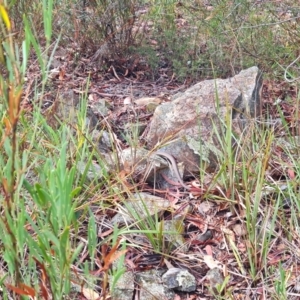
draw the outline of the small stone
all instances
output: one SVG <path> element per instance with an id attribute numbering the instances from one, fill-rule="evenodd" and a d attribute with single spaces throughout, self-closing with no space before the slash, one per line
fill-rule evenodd
<path id="1" fill-rule="evenodd" d="M 135 280 L 133 272 L 126 272 L 120 276 L 116 282 L 114 288 L 112 292 L 112 300 L 131 300 L 133 296 L 135 287 L 134 284 Z M 113 282 L 113 278 L 111 275 L 110 280 L 110 284 L 112 287 Z"/>
<path id="2" fill-rule="evenodd" d="M 97 101 L 93 103 L 93 107 L 92 107 L 94 112 L 102 116 L 102 117 L 107 116 L 111 108 L 110 100 L 103 98 L 102 99 L 98 99 Z"/>
<path id="3" fill-rule="evenodd" d="M 201 234 L 199 234 L 196 238 L 197 241 L 204 242 L 211 239 L 213 236 L 211 230 L 207 230 L 205 233 Z"/>
<path id="4" fill-rule="evenodd" d="M 94 162 L 91 162 L 88 168 L 86 171 L 87 165 L 85 162 L 78 162 L 77 165 L 77 169 L 79 173 L 83 175 L 86 174 L 86 178 L 90 181 L 96 180 L 100 180 L 103 176 L 103 169 L 101 166 Z"/>
<path id="5" fill-rule="evenodd" d="M 125 131 L 129 137 L 137 137 L 141 135 L 146 128 L 147 126 L 147 124 L 139 123 L 127 123 L 125 126 Z"/>
<path id="6" fill-rule="evenodd" d="M 214 209 L 215 208 L 215 204 L 209 201 L 204 201 L 203 203 L 202 201 L 198 207 L 198 211 L 204 216 L 211 214 L 211 213 Z"/>
<path id="7" fill-rule="evenodd" d="M 247 233 L 247 231 L 244 224 L 235 224 L 232 228 L 232 229 L 236 235 L 237 236 L 245 236 Z"/>
<path id="8" fill-rule="evenodd" d="M 178 251 L 185 253 L 189 250 L 188 249 L 187 245 L 183 236 L 184 232 L 183 218 L 179 219 L 169 220 L 165 220 L 163 223 L 164 238 L 170 243 L 171 247 L 171 249 L 175 249 L 179 248 L 180 250 Z"/>
<path id="9" fill-rule="evenodd" d="M 196 280 L 194 276 L 186 270 L 177 268 L 170 268 L 162 277 L 163 282 L 168 288 L 173 289 L 180 291 L 187 292 L 192 292 L 196 290 Z"/>
<path id="10" fill-rule="evenodd" d="M 133 102 L 138 106 L 143 106 L 151 104 L 155 104 L 157 105 L 161 104 L 162 100 L 160 98 L 156 97 L 142 97 L 144 98 L 137 99 Z"/>
<path id="11" fill-rule="evenodd" d="M 135 220 L 134 218 L 137 217 L 140 219 L 148 217 L 156 214 L 167 209 L 170 205 L 169 201 L 166 199 L 149 194 L 141 192 L 141 193 L 134 194 L 129 198 L 128 198 L 124 207 L 120 208 L 118 213 L 111 220 L 112 224 L 127 222 L 131 222 Z"/>
<path id="12" fill-rule="evenodd" d="M 221 274 L 221 270 L 217 268 L 213 268 L 207 272 L 206 276 L 210 283 L 211 288 L 214 290 L 215 290 L 218 285 L 222 285 L 224 281 L 224 277 L 222 273 Z"/>
<path id="13" fill-rule="evenodd" d="M 161 275 L 163 272 L 163 270 L 149 270 L 151 271 L 141 272 L 136 274 L 136 281 L 139 286 L 140 291 L 140 295 L 139 299 L 146 300 L 156 300 L 158 299 L 173 300 L 175 295 L 174 291 L 163 284 L 162 285 L 161 279 Z"/>

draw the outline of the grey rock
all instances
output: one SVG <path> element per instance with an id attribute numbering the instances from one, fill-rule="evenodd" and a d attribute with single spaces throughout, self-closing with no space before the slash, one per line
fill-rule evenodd
<path id="1" fill-rule="evenodd" d="M 157 172 L 163 169 L 168 168 L 169 165 L 167 161 L 163 159 L 153 155 L 148 150 L 141 148 L 128 148 L 123 150 L 119 153 L 120 167 L 132 171 L 132 176 L 134 179 L 138 179 L 142 182 L 147 182 L 155 185 L 161 180 L 161 176 Z"/>
<path id="2" fill-rule="evenodd" d="M 167 209 L 170 205 L 169 201 L 163 198 L 155 196 L 145 193 L 140 193 L 138 194 L 134 194 L 126 200 L 126 204 L 123 206 L 118 208 L 119 212 L 111 219 L 112 224 L 119 223 L 125 223 L 134 221 L 136 218 L 139 220 L 158 213 Z"/>
<path id="3" fill-rule="evenodd" d="M 234 131 L 240 133 L 242 128 L 246 128 L 249 119 L 261 115 L 261 106 L 260 93 L 262 85 L 262 77 L 257 67 L 253 67 L 241 72 L 232 78 L 226 79 L 207 80 L 196 84 L 185 91 L 174 95 L 171 102 L 161 104 L 156 109 L 146 138 L 150 149 L 159 144 L 163 145 L 163 150 L 175 156 L 180 162 L 184 162 L 186 173 L 191 172 L 196 174 L 199 170 L 200 159 L 205 164 L 207 169 L 215 169 L 218 163 L 217 159 L 220 154 L 221 145 L 217 134 L 222 135 L 226 127 L 226 120 L 232 119 L 232 126 Z"/>
<path id="4" fill-rule="evenodd" d="M 212 268 L 214 269 L 210 269 L 207 273 L 206 276 L 209 281 L 210 285 L 210 288 L 216 293 L 217 291 L 217 287 L 222 285 L 225 279 L 224 278 L 223 274 L 222 274 L 220 269 L 216 268 Z"/>
<path id="5" fill-rule="evenodd" d="M 162 99 L 158 97 L 145 97 L 138 99 L 133 102 L 138 106 L 145 106 L 148 113 L 149 112 L 154 112 L 154 111 L 158 105 L 162 102 Z"/>
<path id="6" fill-rule="evenodd" d="M 133 140 L 138 138 L 143 132 L 146 129 L 147 125 L 148 124 L 142 123 L 127 123 L 125 126 L 125 130 L 126 136 L 127 136 L 129 140 Z"/>
<path id="7" fill-rule="evenodd" d="M 196 237 L 196 241 L 197 240 L 201 242 L 204 242 L 211 239 L 213 236 L 211 230 L 207 230 L 205 233 L 197 235 Z"/>
<path id="8" fill-rule="evenodd" d="M 178 178 L 172 168 L 170 168 L 170 164 L 167 160 L 152 152 L 142 148 L 128 148 L 121 151 L 119 155 L 121 168 L 132 170 L 132 176 L 134 179 L 138 179 L 142 182 L 146 182 L 160 189 L 165 189 L 170 187 L 174 187 L 174 185 L 169 183 L 163 178 L 162 173 L 173 182 L 178 182 Z M 183 175 L 183 165 L 181 163 L 177 164 L 180 175 Z"/>
<path id="9" fill-rule="evenodd" d="M 194 276 L 186 270 L 177 268 L 170 268 L 162 277 L 163 283 L 170 289 L 174 289 L 179 291 L 188 292 L 192 292 L 196 290 L 196 280 Z"/>
<path id="10" fill-rule="evenodd" d="M 98 119 L 98 118 L 93 111 L 91 107 L 87 107 L 86 120 L 86 125 L 89 129 L 89 131 L 92 131 L 98 127 L 99 120 Z"/>
<path id="11" fill-rule="evenodd" d="M 146 150 L 142 148 L 128 148 L 123 150 L 122 150 L 119 155 L 120 160 L 121 168 L 132 168 L 134 171 L 133 177 L 137 177 L 145 173 L 148 163 L 148 159 L 149 151 Z"/>
<path id="12" fill-rule="evenodd" d="M 161 278 L 162 274 L 166 271 L 162 270 L 149 270 L 151 271 L 141 272 L 136 274 L 136 280 L 139 287 L 140 291 L 139 299 L 148 300 L 155 300 L 160 299 L 169 300 L 174 299 L 175 295 L 174 291 L 168 288 L 162 283 Z"/>
<path id="13" fill-rule="evenodd" d="M 103 99 L 99 99 L 93 103 L 92 108 L 94 113 L 101 115 L 102 117 L 107 116 L 111 108 L 111 105 L 108 99 L 102 98 Z"/>
<path id="14" fill-rule="evenodd" d="M 110 141 L 108 137 L 108 133 L 105 131 L 100 131 L 96 129 L 91 132 L 91 138 L 94 144 L 97 145 L 98 150 L 97 155 L 100 157 L 98 163 L 94 161 L 91 161 L 88 167 L 86 161 L 79 161 L 77 164 L 77 169 L 81 175 L 86 174 L 88 180 L 91 181 L 95 180 L 99 180 L 103 178 L 106 178 L 108 173 L 116 170 L 117 164 L 117 160 L 116 155 L 114 155 L 112 151 L 109 151 Z"/>
<path id="15" fill-rule="evenodd" d="M 80 101 L 82 100 L 79 95 L 72 90 L 67 90 L 58 95 L 50 106 L 46 102 L 46 108 L 43 113 L 49 125 L 55 128 L 59 127 L 61 123 L 66 123 L 74 125 L 78 123 L 78 115 L 80 107 Z M 86 116 L 85 122 L 90 131 L 94 130 L 98 124 L 98 119 L 90 107 L 87 107 Z"/>
<path id="16" fill-rule="evenodd" d="M 112 295 L 112 300 L 132 300 L 134 292 L 135 286 L 135 277 L 133 272 L 129 271 L 124 273 L 119 277 L 115 283 L 111 293 Z M 109 279 L 110 283 L 110 287 L 112 288 L 114 278 L 111 275 Z"/>
<path id="17" fill-rule="evenodd" d="M 186 253 L 188 250 L 187 244 L 183 236 L 185 228 L 184 227 L 183 218 L 178 219 L 168 220 L 163 221 L 163 225 L 164 235 L 165 240 L 170 243 L 171 249 L 172 250 L 178 249 L 180 253 Z"/>
<path id="18" fill-rule="evenodd" d="M 91 133 L 91 137 L 93 142 L 97 147 L 99 151 L 103 154 L 109 154 L 110 151 L 111 153 L 113 146 L 113 139 L 114 141 L 113 133 L 110 134 L 108 131 L 104 130 L 102 130 L 94 129 Z M 109 162 L 112 163 L 112 161 Z"/>
<path id="19" fill-rule="evenodd" d="M 56 97 L 52 103 L 44 103 L 46 108 L 43 113 L 49 125 L 55 128 L 59 127 L 60 123 L 64 123 L 64 122 L 72 124 L 77 124 L 77 109 L 79 102 L 79 95 L 72 90 L 64 91 Z"/>
<path id="20" fill-rule="evenodd" d="M 83 162 L 78 162 L 77 165 L 77 169 L 81 175 L 82 175 L 86 174 L 86 178 L 90 181 L 97 180 L 101 179 L 103 176 L 103 168 L 99 165 L 97 163 L 91 162 L 91 163 L 88 168 L 87 163 Z"/>

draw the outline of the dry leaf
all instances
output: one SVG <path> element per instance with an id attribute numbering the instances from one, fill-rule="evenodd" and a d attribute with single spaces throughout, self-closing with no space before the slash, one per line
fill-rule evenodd
<path id="1" fill-rule="evenodd" d="M 64 80 L 65 76 L 66 73 L 64 68 L 61 68 L 59 71 L 59 79 L 60 81 Z"/>
<path id="2" fill-rule="evenodd" d="M 164 262 L 166 265 L 168 269 L 174 268 L 174 267 L 165 257 Z"/>
<path id="3" fill-rule="evenodd" d="M 292 168 L 288 168 L 287 171 L 288 175 L 290 179 L 295 179 L 296 175 L 295 177 L 295 173 L 293 169 Z"/>
<path id="4" fill-rule="evenodd" d="M 210 269 L 219 268 L 219 266 L 222 264 L 218 261 L 213 259 L 213 257 L 209 255 L 204 255 L 203 259 L 206 264 Z"/>
<path id="5" fill-rule="evenodd" d="M 112 247 L 108 253 L 105 253 L 108 251 L 106 251 L 108 246 L 105 244 L 102 245 L 102 253 L 103 257 L 104 265 L 103 267 L 96 271 L 92 271 L 91 274 L 96 275 L 96 276 L 102 273 L 102 272 L 106 272 L 110 267 L 112 263 L 118 259 L 127 252 L 127 249 L 121 250 L 119 251 L 117 250 L 120 244 L 120 240 L 119 239 L 113 247 Z"/>
<path id="6" fill-rule="evenodd" d="M 129 105 L 133 102 L 132 101 L 131 97 L 127 97 L 123 100 L 123 104 L 125 105 Z"/>
<path id="7" fill-rule="evenodd" d="M 139 106 L 142 106 L 147 105 L 151 103 L 159 105 L 162 101 L 160 98 L 156 97 L 145 97 L 138 99 L 134 101 L 135 104 Z"/>
<path id="8" fill-rule="evenodd" d="M 91 289 L 87 288 L 82 288 L 81 293 L 82 291 L 83 296 L 88 300 L 95 300 L 100 298 L 100 295 Z"/>
<path id="9" fill-rule="evenodd" d="M 232 229 L 236 235 L 237 236 L 245 236 L 247 233 L 247 231 L 244 225 L 242 224 L 235 224 L 232 228 Z"/>
<path id="10" fill-rule="evenodd" d="M 26 296 L 36 297 L 35 296 L 35 290 L 31 287 L 24 284 L 20 283 L 18 287 L 12 286 L 14 285 L 6 284 L 6 286 L 7 288 L 15 293 L 19 295 Z"/>
<path id="11" fill-rule="evenodd" d="M 89 94 L 88 96 L 88 100 L 92 102 L 93 101 L 95 100 L 94 97 L 95 99 L 94 94 Z"/>

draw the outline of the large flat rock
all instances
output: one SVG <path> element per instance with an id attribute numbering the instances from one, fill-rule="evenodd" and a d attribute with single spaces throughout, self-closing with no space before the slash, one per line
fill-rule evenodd
<path id="1" fill-rule="evenodd" d="M 262 76 L 258 68 L 254 66 L 241 72 L 232 78 L 224 79 L 207 80 L 196 84 L 188 89 L 184 92 L 176 94 L 171 98 L 171 102 L 161 104 L 156 108 L 147 137 L 147 145 L 150 149 L 159 145 L 167 152 L 176 157 L 178 161 L 183 161 L 188 172 L 198 172 L 200 159 L 205 161 L 208 167 L 215 167 L 217 163 L 216 158 L 218 151 L 220 151 L 220 139 L 226 127 L 226 116 L 233 120 L 233 130 L 238 132 L 238 127 L 242 126 L 245 129 L 249 120 L 258 116 L 261 114 L 261 100 L 260 95 L 262 84 Z"/>

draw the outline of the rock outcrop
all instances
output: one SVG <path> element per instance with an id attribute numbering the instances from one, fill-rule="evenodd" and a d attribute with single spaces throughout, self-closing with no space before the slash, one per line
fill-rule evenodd
<path id="1" fill-rule="evenodd" d="M 148 148 L 160 147 L 166 152 L 172 155 L 185 165 L 185 172 L 194 173 L 199 171 L 200 161 L 204 162 L 208 169 L 214 169 L 218 163 L 218 156 L 222 147 L 223 137 L 229 124 L 233 132 L 239 133 L 241 130 L 247 129 L 248 123 L 251 118 L 255 118 L 261 114 L 261 102 L 260 95 L 262 84 L 262 76 L 257 67 L 251 67 L 228 79 L 222 79 L 208 80 L 200 82 L 189 88 L 184 92 L 176 94 L 172 97 L 170 102 L 159 105 L 156 109 L 146 138 Z"/>

